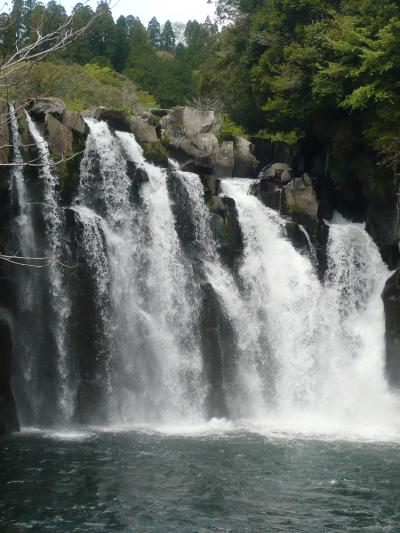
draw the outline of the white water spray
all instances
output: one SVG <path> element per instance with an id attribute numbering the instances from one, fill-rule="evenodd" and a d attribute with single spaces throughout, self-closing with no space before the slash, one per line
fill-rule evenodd
<path id="1" fill-rule="evenodd" d="M 97 217 L 96 225 L 100 224 L 103 237 L 80 243 L 95 263 L 98 256 L 102 264 L 94 267 L 99 271 L 97 294 L 109 283 L 111 298 L 110 305 L 103 314 L 104 322 L 108 324 L 108 367 L 110 387 L 109 396 L 114 400 L 114 412 L 111 417 L 112 422 L 146 422 L 201 417 L 203 388 L 201 373 L 202 369 L 196 325 L 196 298 L 192 297 L 191 268 L 185 261 L 176 232 L 166 184 L 167 175 L 165 171 L 146 162 L 141 149 L 132 135 L 118 132 L 115 138 L 104 122 L 88 121 L 91 130 L 81 168 L 81 183 L 76 210 L 88 233 L 93 227 L 93 217 Z M 139 205 L 133 202 L 131 196 L 132 183 L 128 175 L 127 159 L 146 172 L 149 181 L 142 185 Z M 90 252 L 93 243 L 98 250 Z M 91 220 L 87 219 L 89 206 Z M 103 267 L 108 260 L 108 268 Z M 95 168 L 100 170 L 96 176 Z"/>
<path id="2" fill-rule="evenodd" d="M 57 397 L 59 410 L 63 419 L 63 423 L 67 423 L 71 420 L 74 413 L 75 392 L 71 354 L 67 346 L 68 332 L 68 322 L 71 312 L 71 302 L 66 288 L 64 267 L 59 263 L 63 250 L 62 240 L 64 222 L 62 209 L 58 206 L 57 178 L 52 168 L 52 163 L 47 143 L 30 117 L 26 112 L 26 118 L 30 132 L 38 150 L 40 163 L 39 172 L 39 178 L 42 184 L 43 196 L 43 216 L 46 226 L 46 236 L 47 240 L 46 253 L 48 257 L 52 259 L 48 267 L 49 292 L 52 315 L 51 327 L 53 331 L 56 353 L 52 356 L 56 364 L 58 393 Z"/>
<path id="3" fill-rule="evenodd" d="M 249 183 L 244 180 L 224 180 L 222 184 L 223 193 L 235 199 L 244 240 L 244 255 L 239 274 L 243 285 L 243 294 L 261 349 L 253 354 L 260 378 L 260 394 L 264 399 L 264 410 L 255 403 L 246 416 L 260 426 L 291 432 L 359 434 L 378 435 L 382 432 L 397 432 L 399 428 L 398 400 L 389 390 L 384 375 L 384 316 L 381 294 L 389 273 L 380 256 L 378 249 L 362 225 L 332 222 L 328 247 L 329 263 L 325 284 L 320 283 L 309 259 L 298 253 L 286 238 L 283 219 L 248 193 Z"/>

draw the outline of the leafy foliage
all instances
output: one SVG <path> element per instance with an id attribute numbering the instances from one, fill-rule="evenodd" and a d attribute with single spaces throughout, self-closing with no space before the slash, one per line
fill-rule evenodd
<path id="1" fill-rule="evenodd" d="M 97 64 L 88 64 L 83 67 L 76 65 L 57 64 L 48 62 L 42 62 L 32 67 L 26 66 L 18 72 L 18 83 L 16 93 L 7 95 L 12 98 L 22 97 L 27 98 L 38 95 L 59 97 L 64 100 L 68 108 L 72 110 L 83 110 L 91 107 L 102 106 L 118 109 L 124 109 L 131 112 L 138 113 L 157 106 L 156 100 L 148 93 L 137 88 L 130 80 L 114 71 L 109 67 L 101 67 Z"/>
<path id="2" fill-rule="evenodd" d="M 261 137 L 279 140 L 295 140 L 314 131 L 316 123 L 330 123 L 349 117 L 370 145 L 378 150 L 400 136 L 400 3 L 395 0 L 280 0 L 217 0 L 217 12 L 226 25 L 218 37 L 215 52 L 201 67 L 200 88 L 203 94 L 219 95 L 223 99 L 225 108 L 235 121 Z"/>

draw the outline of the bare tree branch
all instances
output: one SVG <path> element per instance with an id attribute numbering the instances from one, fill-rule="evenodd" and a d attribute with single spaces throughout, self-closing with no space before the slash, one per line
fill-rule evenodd
<path id="1" fill-rule="evenodd" d="M 0 260 L 4 261 L 20 266 L 24 266 L 41 269 L 49 267 L 52 263 L 56 263 L 66 268 L 71 269 L 75 269 L 80 265 L 68 265 L 62 262 L 56 257 L 26 257 L 11 255 L 0 254 Z M 44 264 L 31 264 L 26 262 L 31 261 L 40 262 Z"/>
<path id="2" fill-rule="evenodd" d="M 0 167 L 22 167 L 26 166 L 37 167 L 41 167 L 46 166 L 46 164 L 40 163 L 34 163 L 42 158 L 40 156 L 34 159 L 33 159 L 28 162 L 14 163 L 0 163 Z M 84 149 L 80 151 L 75 153 L 68 157 L 63 156 L 57 161 L 52 161 L 50 166 L 56 166 L 69 161 L 84 153 Z"/>

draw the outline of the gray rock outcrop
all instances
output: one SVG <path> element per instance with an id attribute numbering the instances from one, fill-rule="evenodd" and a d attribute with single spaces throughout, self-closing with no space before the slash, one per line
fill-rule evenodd
<path id="1" fill-rule="evenodd" d="M 219 151 L 219 144 L 217 139 L 212 131 L 216 124 L 214 112 L 210 111 L 202 111 L 187 107 L 173 109 L 169 114 L 161 118 L 161 125 L 162 133 L 169 146 L 179 151 L 192 160 L 194 165 L 199 167 L 211 169 L 215 167 Z"/>
<path id="2" fill-rule="evenodd" d="M 250 141 L 242 137 L 236 136 L 234 138 L 234 164 L 233 175 L 236 177 L 255 177 L 258 165 L 258 161 L 253 152 L 253 147 Z"/>
<path id="3" fill-rule="evenodd" d="M 216 162 L 214 170 L 214 173 L 216 176 L 221 178 L 232 177 L 234 168 L 235 161 L 234 156 L 234 145 L 233 141 L 225 141 L 221 143 L 221 144 L 218 152 L 216 156 Z"/>
<path id="4" fill-rule="evenodd" d="M 61 99 L 57 98 L 44 98 L 40 97 L 35 99 L 33 104 L 30 110 L 30 114 L 37 119 L 43 120 L 45 116 L 49 115 L 53 115 L 61 119 L 64 113 L 65 109 L 65 103 Z"/>
<path id="5" fill-rule="evenodd" d="M 50 114 L 46 116 L 45 125 L 47 139 L 51 153 L 57 158 L 67 157 L 73 153 L 73 136 L 72 131 L 61 122 L 51 115 Z"/>
<path id="6" fill-rule="evenodd" d="M 83 135 L 87 135 L 89 131 L 89 128 L 83 119 L 81 113 L 67 110 L 63 113 L 62 124 L 67 128 L 78 134 Z"/>

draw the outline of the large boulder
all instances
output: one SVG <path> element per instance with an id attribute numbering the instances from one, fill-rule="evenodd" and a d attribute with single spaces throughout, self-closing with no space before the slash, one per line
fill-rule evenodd
<path id="1" fill-rule="evenodd" d="M 214 173 L 216 176 L 221 178 L 232 177 L 233 173 L 234 165 L 234 143 L 231 141 L 223 141 L 216 156 L 216 162 L 214 170 Z"/>
<path id="2" fill-rule="evenodd" d="M 207 168 L 208 169 L 213 169 L 215 165 L 219 151 L 219 146 L 217 138 L 211 133 L 204 133 L 194 137 L 188 138 L 182 137 L 169 142 L 175 149 L 179 149 L 192 159 L 195 167 Z"/>
<path id="3" fill-rule="evenodd" d="M 46 116 L 45 124 L 46 128 L 46 134 L 49 147 L 54 158 L 64 158 L 70 156 L 73 152 L 73 135 L 71 130 L 50 114 Z"/>
<path id="4" fill-rule="evenodd" d="M 11 331 L 7 321 L 0 317 L 0 435 L 7 435 L 13 432 L 19 431 L 19 426 L 16 406 L 10 383 L 11 375 L 12 353 L 13 349 Z"/>
<path id="5" fill-rule="evenodd" d="M 133 133 L 139 143 L 148 145 L 155 144 L 159 142 L 155 128 L 144 120 L 144 119 L 130 115 L 123 110 L 107 109 L 99 106 L 94 113 L 94 118 L 98 120 L 105 121 L 112 128 L 119 131 Z"/>
<path id="6" fill-rule="evenodd" d="M 287 176 L 291 176 L 292 168 L 286 163 L 281 162 L 277 162 L 267 166 L 267 167 L 262 170 L 259 176 L 260 178 L 264 178 L 272 180 L 276 180 L 278 182 L 286 183 L 292 179 L 287 179 Z"/>
<path id="7" fill-rule="evenodd" d="M 128 124 L 130 128 L 130 131 L 134 134 L 136 139 L 140 144 L 145 143 L 151 144 L 158 143 L 158 139 L 157 135 L 156 130 L 153 126 L 149 124 L 144 120 L 140 118 L 132 116 L 128 118 Z"/>
<path id="8" fill-rule="evenodd" d="M 382 297 L 384 302 L 386 327 L 386 367 L 389 380 L 395 386 L 400 386 L 400 269 L 387 281 Z"/>
<path id="9" fill-rule="evenodd" d="M 246 139 L 242 137 L 235 136 L 233 141 L 234 145 L 234 164 L 233 175 L 236 177 L 255 177 L 258 165 L 258 161 L 253 153 L 253 145 Z"/>
<path id="10" fill-rule="evenodd" d="M 199 167 L 202 168 L 213 169 L 216 163 L 219 152 L 219 144 L 217 139 L 213 132 L 215 125 L 215 116 L 213 111 L 202 111 L 187 107 L 183 107 L 172 110 L 168 115 L 161 118 L 161 125 L 162 133 L 169 146 L 181 153 L 190 158 L 191 168 Z"/>
<path id="11" fill-rule="evenodd" d="M 30 110 L 30 114 L 37 119 L 42 120 L 48 115 L 53 115 L 61 119 L 65 111 L 65 103 L 61 99 L 57 98 L 36 98 Z"/>
<path id="12" fill-rule="evenodd" d="M 250 189 L 250 193 L 257 197 L 264 205 L 279 212 L 281 211 L 281 207 L 282 191 L 281 187 L 274 182 L 267 178 L 262 178 L 257 180 L 251 185 Z"/>
<path id="13" fill-rule="evenodd" d="M 289 214 L 302 214 L 316 221 L 318 218 L 318 203 L 315 191 L 311 183 L 301 178 L 299 178 L 289 182 L 283 189 L 284 193 L 284 199 L 285 211 Z"/>
<path id="14" fill-rule="evenodd" d="M 161 119 L 161 126 L 171 143 L 173 143 L 181 137 L 189 138 L 193 138 L 206 133 L 210 133 L 214 128 L 216 124 L 214 111 L 203 111 L 188 107 L 181 107 L 173 110 Z"/>
<path id="15" fill-rule="evenodd" d="M 131 128 L 129 122 L 129 116 L 126 112 L 122 110 L 112 109 L 108 109 L 103 107 L 99 107 L 94 111 L 93 116 L 96 119 L 100 121 L 105 121 L 112 128 L 116 130 L 121 131 L 130 132 Z"/>
<path id="16" fill-rule="evenodd" d="M 89 128 L 83 119 L 80 113 L 67 110 L 64 113 L 62 120 L 62 124 L 67 128 L 80 135 L 87 135 L 89 132 Z"/>

